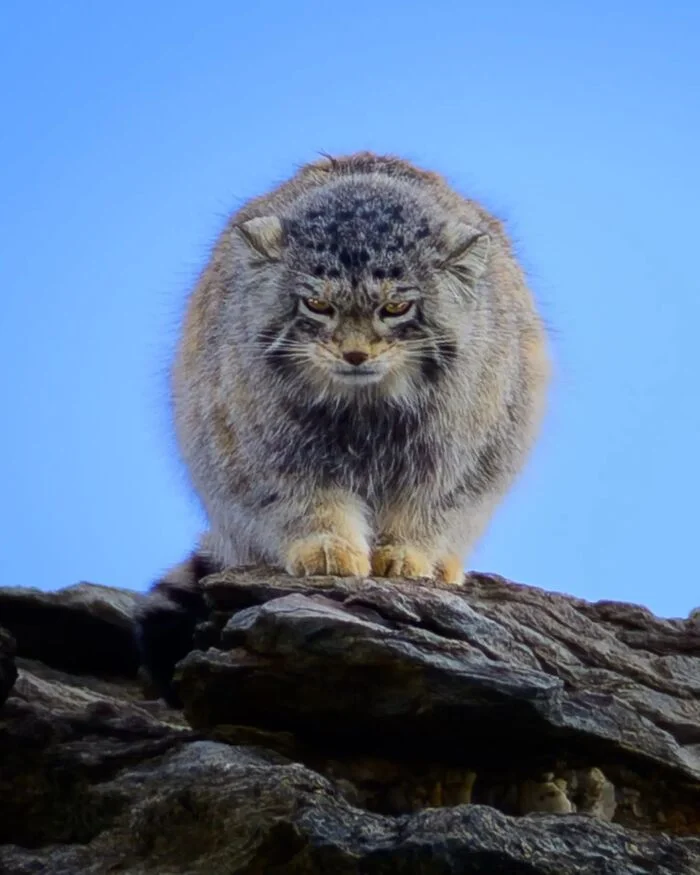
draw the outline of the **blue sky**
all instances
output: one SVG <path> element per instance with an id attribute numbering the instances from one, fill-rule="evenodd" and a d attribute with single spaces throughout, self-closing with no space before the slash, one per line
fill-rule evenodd
<path id="1" fill-rule="evenodd" d="M 557 372 L 544 433 L 528 469 L 495 518 L 469 566 L 585 598 L 639 601 L 662 615 L 683 616 L 700 601 L 697 558 L 700 484 L 698 203 L 700 120 L 700 4 L 692 2 L 464 2 L 242 3 L 6 2 L 0 23 L 3 134 L 0 138 L 1 409 L 0 582 L 54 589 L 83 579 L 141 590 L 189 550 L 202 523 L 178 462 L 169 430 L 165 374 L 184 299 L 227 212 L 323 151 L 344 152 L 365 148 L 396 153 L 443 173 L 464 193 L 480 199 L 507 221 L 550 327 Z"/>

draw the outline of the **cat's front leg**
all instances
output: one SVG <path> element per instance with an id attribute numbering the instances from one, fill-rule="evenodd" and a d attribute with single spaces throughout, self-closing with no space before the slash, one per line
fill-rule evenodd
<path id="1" fill-rule="evenodd" d="M 287 507 L 288 520 L 284 524 L 280 546 L 281 558 L 287 572 L 294 576 L 336 575 L 341 576 L 368 576 L 370 572 L 370 555 L 367 509 L 357 497 L 342 489 L 323 489 L 311 496 L 306 507 L 294 507 L 293 503 Z"/>
<path id="2" fill-rule="evenodd" d="M 433 526 L 420 500 L 417 496 L 415 500 L 403 500 L 391 503 L 382 510 L 378 518 L 378 536 L 371 555 L 372 572 L 375 576 L 394 578 L 434 578 L 436 558 L 440 548 L 431 534 Z"/>
<path id="3" fill-rule="evenodd" d="M 378 536 L 371 555 L 372 573 L 377 576 L 392 578 L 433 578 L 445 583 L 457 584 L 462 582 L 464 575 L 464 565 L 470 549 L 483 530 L 490 509 L 485 502 L 466 497 L 447 508 L 432 505 L 429 499 L 417 497 L 413 500 L 405 499 L 385 507 L 377 519 Z"/>

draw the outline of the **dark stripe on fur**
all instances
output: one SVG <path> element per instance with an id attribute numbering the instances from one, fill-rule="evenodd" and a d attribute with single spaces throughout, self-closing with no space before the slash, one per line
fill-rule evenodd
<path id="1" fill-rule="evenodd" d="M 455 344 L 450 342 L 440 342 L 426 349 L 421 358 L 421 367 L 423 375 L 429 382 L 435 383 L 439 381 L 448 371 L 457 354 L 457 348 Z"/>

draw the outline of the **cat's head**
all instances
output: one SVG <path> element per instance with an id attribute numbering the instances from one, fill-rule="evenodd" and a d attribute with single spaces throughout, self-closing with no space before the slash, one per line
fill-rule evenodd
<path id="1" fill-rule="evenodd" d="M 406 396 L 442 379 L 458 355 L 464 322 L 475 299 L 475 287 L 488 262 L 489 236 L 447 216 L 438 205 L 406 182 L 367 176 L 341 179 L 308 193 L 283 215 L 268 215 L 243 221 L 236 227 L 247 276 L 238 300 L 256 354 L 283 379 L 310 384 L 323 396 Z"/>

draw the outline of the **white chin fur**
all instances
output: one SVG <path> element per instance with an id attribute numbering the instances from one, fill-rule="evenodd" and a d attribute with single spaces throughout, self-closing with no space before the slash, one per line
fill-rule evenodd
<path id="1" fill-rule="evenodd" d="M 377 371 L 355 372 L 334 371 L 331 378 L 345 386 L 364 386 L 379 383 L 387 374 L 382 370 L 375 370 Z"/>

